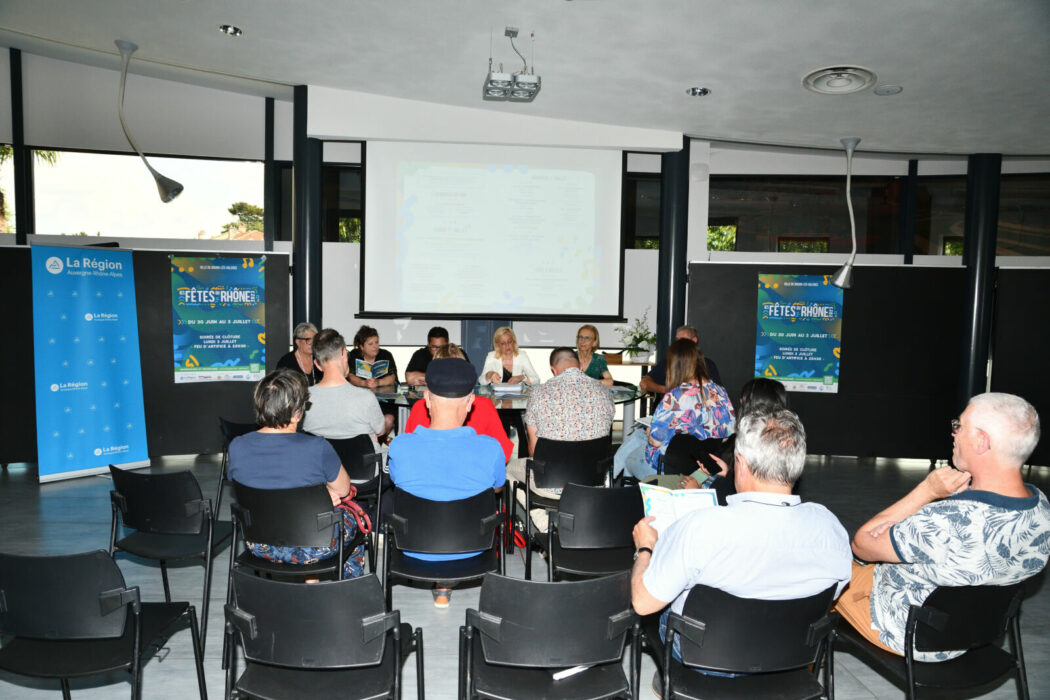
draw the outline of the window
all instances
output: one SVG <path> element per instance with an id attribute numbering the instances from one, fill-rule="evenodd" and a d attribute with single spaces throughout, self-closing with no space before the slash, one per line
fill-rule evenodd
<path id="1" fill-rule="evenodd" d="M 363 218 L 362 207 L 362 174 L 360 165 L 327 165 L 322 167 L 322 208 L 323 216 L 322 229 L 323 241 L 361 243 Z"/>
<path id="2" fill-rule="evenodd" d="M 829 252 L 830 240 L 828 237 L 810 237 L 792 236 L 778 238 L 777 247 L 777 252 L 806 253 L 825 253 Z"/>
<path id="3" fill-rule="evenodd" d="M 73 151 L 35 151 L 34 169 L 36 233 L 49 234 L 118 237 L 156 237 L 189 239 L 262 240 L 263 190 L 264 167 L 261 162 L 160 157 L 150 157 L 150 163 L 157 171 L 183 184 L 186 189 L 170 203 L 161 202 L 153 179 L 137 156 Z M 56 153 L 52 164 L 41 153 Z"/>
<path id="4" fill-rule="evenodd" d="M 750 252 L 849 252 L 851 248 L 849 217 L 845 199 L 845 178 L 836 176 L 711 176 L 710 182 L 709 221 L 713 224 L 735 222 L 735 250 Z M 899 194 L 902 183 L 901 177 L 853 177 L 852 196 L 857 231 L 858 253 L 895 253 L 898 247 Z"/>
<path id="5" fill-rule="evenodd" d="M 12 146 L 5 144 L 0 144 L 0 234 L 12 234 L 16 231 L 14 177 L 13 155 Z"/>
<path id="6" fill-rule="evenodd" d="M 736 250 L 736 245 L 737 223 L 735 219 L 709 219 L 708 224 L 707 247 L 707 251 L 732 251 Z"/>
<path id="7" fill-rule="evenodd" d="M 997 244 L 997 255 L 1050 256 L 1050 174 L 1012 174 L 1001 176 Z"/>
<path id="8" fill-rule="evenodd" d="M 925 176 L 917 178 L 914 254 L 941 255 L 961 255 L 964 238 L 965 203 L 966 195 L 966 176 Z"/>
<path id="9" fill-rule="evenodd" d="M 658 249 L 660 236 L 660 202 L 661 184 L 660 175 L 655 173 L 624 173 L 624 181 L 622 211 L 624 230 L 624 247 L 630 249 Z"/>

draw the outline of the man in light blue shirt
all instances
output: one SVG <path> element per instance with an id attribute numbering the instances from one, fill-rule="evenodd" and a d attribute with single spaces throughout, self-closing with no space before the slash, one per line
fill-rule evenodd
<path id="1" fill-rule="evenodd" d="M 680 612 L 693 585 L 701 584 L 716 588 L 738 597 L 774 600 L 805 598 L 836 585 L 836 596 L 850 578 L 852 556 L 848 535 L 835 516 L 821 504 L 803 502 L 791 491 L 803 468 L 806 454 L 805 430 L 796 415 L 785 409 L 761 409 L 742 416 L 737 424 L 735 482 L 738 493 L 727 498 L 727 506 L 703 508 L 679 519 L 659 533 L 651 525 L 652 517 L 643 518 L 634 528 L 634 541 L 638 549 L 632 575 L 632 605 L 641 616 L 665 609 L 660 622 L 663 636 L 668 611 Z"/>

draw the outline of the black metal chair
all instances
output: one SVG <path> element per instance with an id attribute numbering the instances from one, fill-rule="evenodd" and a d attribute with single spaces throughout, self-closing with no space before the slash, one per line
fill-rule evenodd
<path id="1" fill-rule="evenodd" d="M 576 582 L 534 582 L 488 574 L 483 582 L 478 608 L 466 611 L 466 624 L 460 630 L 459 698 L 522 698 L 571 699 L 637 697 L 640 656 L 638 619 L 631 606 L 629 571 L 611 576 Z M 623 671 L 622 660 L 627 634 L 631 633 L 630 680 Z M 553 672 L 576 667 L 587 667 L 568 677 L 555 680 Z"/>
<path id="2" fill-rule="evenodd" d="M 787 600 L 761 600 L 740 598 L 708 586 L 698 585 L 693 587 L 685 602 L 682 615 L 670 613 L 666 633 L 659 646 L 651 645 L 661 666 L 662 696 L 665 700 L 676 698 L 694 699 L 739 698 L 779 700 L 821 698 L 834 699 L 833 654 L 834 632 L 838 616 L 829 612 L 836 586 L 806 598 Z M 673 658 L 671 647 L 674 632 L 680 635 L 682 663 Z M 723 673 L 744 673 L 739 677 L 716 676 L 698 672 L 692 667 Z M 646 632 L 646 639 L 659 638 L 653 622 Z M 818 681 L 818 672 L 822 666 L 824 671 Z"/>
<path id="3" fill-rule="evenodd" d="M 417 698 L 424 698 L 423 649 L 422 630 L 400 622 L 399 611 L 385 612 L 382 588 L 374 575 L 309 585 L 275 581 L 257 577 L 237 568 L 232 575 L 233 600 L 226 607 L 226 698 L 248 696 L 275 700 L 307 698 L 401 698 L 402 656 L 416 652 Z M 247 664 L 244 672 L 238 679 L 236 643 L 240 643 Z"/>
<path id="4" fill-rule="evenodd" d="M 393 580 L 398 578 L 415 581 L 438 582 L 458 582 L 480 578 L 489 572 L 503 573 L 505 561 L 501 551 L 503 522 L 498 496 L 488 489 L 469 498 L 452 501 L 433 501 L 417 497 L 395 487 L 392 492 L 391 513 L 383 519 L 384 545 L 383 581 L 385 590 L 387 609 L 391 609 Z M 480 553 L 467 558 L 444 560 L 424 560 L 405 553 L 448 554 Z"/>
<path id="5" fill-rule="evenodd" d="M 344 439 L 326 438 L 335 450 L 357 491 L 356 501 L 371 508 L 373 521 L 378 521 L 382 502 L 382 491 L 389 487 L 389 478 L 384 479 L 383 470 L 383 453 L 375 451 L 371 436 L 366 434 Z M 370 567 L 375 571 L 375 553 L 377 549 L 377 530 L 369 538 Z"/>
<path id="6" fill-rule="evenodd" d="M 223 438 L 223 448 L 220 472 L 214 503 L 214 517 L 218 517 L 220 509 L 224 487 L 228 480 L 229 444 L 237 437 L 258 430 L 259 425 L 252 423 L 239 423 L 227 420 L 220 416 L 219 421 L 220 428 Z"/>
<path id="7" fill-rule="evenodd" d="M 207 698 L 196 612 L 188 602 L 141 603 L 137 587 L 128 588 L 119 567 L 103 549 L 92 552 L 61 556 L 40 557 L 0 554 L 0 634 L 4 639 L 0 652 L 0 669 L 21 675 L 59 680 L 64 699 L 70 698 L 69 679 L 126 670 L 130 675 L 132 699 L 142 696 L 142 667 L 184 623 L 189 623 L 199 692 L 201 699 Z"/>
<path id="8" fill-rule="evenodd" d="M 232 533 L 232 523 L 214 520 L 211 502 L 203 498 L 199 484 L 193 474 L 187 471 L 170 473 L 141 473 L 122 470 L 109 465 L 114 487 L 111 492 L 112 516 L 109 552 L 112 557 L 118 550 L 143 558 L 158 561 L 161 570 L 165 601 L 172 602 L 166 563 L 200 558 L 205 564 L 200 622 L 200 642 L 202 650 L 205 645 L 214 554 Z M 134 531 L 118 540 L 119 523 Z"/>
<path id="9" fill-rule="evenodd" d="M 1016 674 L 1019 699 L 1028 700 L 1029 692 L 1022 647 L 1019 618 L 1023 583 L 1006 586 L 939 587 L 930 594 L 921 606 L 911 605 L 905 631 L 905 656 L 892 654 L 870 643 L 848 624 L 840 625 L 836 645 L 840 650 L 853 654 L 880 673 L 904 687 L 908 698 L 914 699 L 918 688 L 954 689 L 969 688 L 989 683 L 1008 673 Z M 914 660 L 914 651 L 926 652 L 965 649 L 964 655 L 942 662 L 922 662 Z M 1000 646 L 1001 639 L 1008 631 L 1014 653 L 1008 652 Z"/>
<path id="10" fill-rule="evenodd" d="M 548 553 L 548 581 L 554 580 L 561 574 L 590 577 L 607 575 L 632 568 L 635 550 L 632 532 L 635 525 L 645 514 L 639 488 L 606 488 L 568 484 L 564 489 L 557 512 L 549 519 L 547 533 L 537 536 Z M 526 563 L 526 578 L 531 578 L 531 556 Z"/>
<path id="11" fill-rule="evenodd" d="M 287 578 L 299 579 L 329 575 L 342 579 L 345 559 L 365 538 L 359 532 L 349 545 L 344 544 L 345 530 L 342 512 L 333 509 L 331 497 L 325 484 L 285 489 L 260 489 L 250 487 L 235 481 L 233 487 L 236 503 L 230 504 L 235 526 L 233 555 L 230 569 L 236 564 L 270 576 L 276 575 Z M 238 545 L 248 542 L 262 543 L 274 546 L 313 547 L 330 547 L 334 536 L 338 542 L 336 556 L 309 564 L 294 564 L 272 561 L 254 556 L 248 549 L 238 552 Z"/>
<path id="12" fill-rule="evenodd" d="M 511 518 L 516 517 L 519 504 L 519 491 L 524 491 L 525 517 L 521 519 L 525 526 L 527 542 L 531 544 L 534 534 L 531 512 L 532 508 L 543 508 L 549 511 L 557 508 L 558 500 L 537 494 L 530 485 L 543 489 L 562 489 L 569 483 L 591 486 L 601 485 L 612 478 L 611 436 L 582 441 L 563 441 L 538 438 L 534 457 L 526 461 L 525 483 L 514 483 L 511 501 Z M 530 547 L 526 547 L 525 558 L 527 563 L 531 557 Z"/>

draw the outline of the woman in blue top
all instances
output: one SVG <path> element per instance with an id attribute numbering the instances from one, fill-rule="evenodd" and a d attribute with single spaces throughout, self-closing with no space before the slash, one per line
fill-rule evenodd
<path id="1" fill-rule="evenodd" d="M 279 369 L 266 376 L 256 385 L 253 398 L 257 423 L 262 427 L 257 431 L 239 437 L 230 442 L 228 477 L 233 481 L 257 489 L 286 489 L 325 483 L 335 508 L 351 491 L 351 481 L 334 449 L 324 438 L 297 432 L 308 396 L 307 382 L 303 374 L 287 369 Z M 262 543 L 245 543 L 253 555 L 272 561 L 295 564 L 308 564 L 335 556 L 338 551 L 338 542 L 334 536 L 330 546 L 317 548 L 289 546 L 274 546 Z M 344 578 L 362 575 L 364 571 L 364 545 L 359 545 L 344 564 Z M 358 526 L 351 512 L 344 511 L 346 530 L 343 544 L 351 542 Z"/>

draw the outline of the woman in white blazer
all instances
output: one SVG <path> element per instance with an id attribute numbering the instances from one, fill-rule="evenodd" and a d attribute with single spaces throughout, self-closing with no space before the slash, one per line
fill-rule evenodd
<path id="1" fill-rule="evenodd" d="M 488 355 L 478 383 L 484 385 L 495 383 L 518 383 L 523 382 L 528 385 L 536 385 L 540 384 L 540 379 L 530 362 L 526 354 L 519 352 L 515 334 L 509 326 L 497 328 L 493 337 L 494 352 Z"/>

